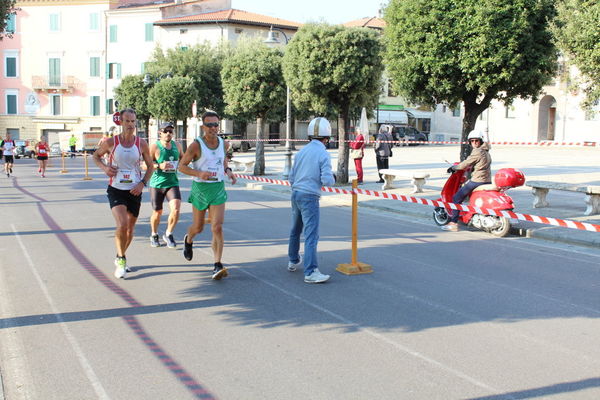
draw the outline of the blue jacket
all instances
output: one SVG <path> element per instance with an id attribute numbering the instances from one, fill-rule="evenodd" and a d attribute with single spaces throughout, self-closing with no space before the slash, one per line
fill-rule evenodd
<path id="1" fill-rule="evenodd" d="M 330 156 L 323 143 L 318 140 L 311 140 L 308 144 L 297 153 L 288 179 L 293 190 L 295 190 L 320 196 L 322 186 L 332 186 L 335 182 L 332 170 Z"/>

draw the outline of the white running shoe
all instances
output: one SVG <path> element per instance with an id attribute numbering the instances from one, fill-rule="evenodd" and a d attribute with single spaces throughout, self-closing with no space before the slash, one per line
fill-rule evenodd
<path id="1" fill-rule="evenodd" d="M 163 236 L 163 240 L 167 243 L 168 248 L 176 248 L 176 243 L 172 234 L 168 235 L 168 237 L 165 233 Z"/>
<path id="2" fill-rule="evenodd" d="M 299 256 L 299 261 L 296 263 L 294 263 L 290 261 L 288 261 L 288 265 L 287 267 L 288 271 L 293 272 L 295 271 L 301 266 L 302 262 L 302 256 Z"/>
<path id="3" fill-rule="evenodd" d="M 323 274 L 316 268 L 310 275 L 306 276 L 305 277 L 304 282 L 309 283 L 319 283 L 326 282 L 330 277 L 330 275 L 327 275 Z"/>
<path id="4" fill-rule="evenodd" d="M 159 237 L 158 234 L 156 234 L 150 236 L 150 243 L 151 247 L 157 248 L 155 247 L 160 247 Z"/>
<path id="5" fill-rule="evenodd" d="M 114 263 L 116 267 L 114 274 L 115 277 L 119 279 L 124 278 L 126 277 L 127 273 L 127 268 L 126 259 L 123 257 L 117 257 L 114 262 Z"/>

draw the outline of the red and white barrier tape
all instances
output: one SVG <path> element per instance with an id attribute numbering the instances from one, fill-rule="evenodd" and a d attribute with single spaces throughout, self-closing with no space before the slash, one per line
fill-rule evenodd
<path id="1" fill-rule="evenodd" d="M 471 211 L 480 214 L 500 216 L 512 219 L 527 221 L 537 223 L 593 232 L 600 232 L 600 225 L 569 220 L 516 213 L 511 211 L 499 211 L 483 208 L 475 208 L 460 204 L 448 203 L 422 198 L 412 197 L 390 193 L 363 189 L 349 190 L 331 187 L 321 187 L 322 191 L 331 193 L 352 195 L 353 193 L 376 197 L 437 207 L 441 207 L 466 211 Z M 247 175 L 234 174 L 237 178 L 286 186 L 290 186 L 290 182 L 283 180 L 278 180 Z"/>

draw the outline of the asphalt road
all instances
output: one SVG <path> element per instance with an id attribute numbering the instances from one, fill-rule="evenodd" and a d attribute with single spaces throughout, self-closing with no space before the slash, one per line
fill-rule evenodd
<path id="1" fill-rule="evenodd" d="M 182 399 L 205 398 L 236 399 L 596 399 L 600 398 L 600 345 L 596 337 L 600 329 L 600 252 L 517 238 L 498 239 L 477 231 L 442 232 L 433 224 L 388 213 L 361 210 L 359 260 L 374 266 L 372 275 L 345 276 L 334 271 L 337 264 L 350 262 L 350 208 L 322 204 L 319 258 L 321 271 L 333 275 L 326 285 L 303 284 L 302 273 L 285 270 L 290 213 L 288 195 L 247 189 L 242 185 L 230 187 L 225 226 L 225 261 L 231 276 L 217 283 L 209 278 L 212 265 L 209 234 L 205 232 L 196 241 L 193 262 L 186 261 L 179 250 L 149 247 L 149 202 L 144 203 L 135 238 L 128 253 L 128 262 L 136 270 L 125 280 L 113 279 L 113 222 L 105 196 L 106 181 L 94 171 L 92 181 L 82 181 L 80 161 L 73 161 L 68 174 L 40 179 L 20 164 L 13 179 L 0 178 L 0 358 L 4 395 L 8 399 Z M 175 235 L 180 243 L 191 217 L 191 207 L 186 203 Z M 183 196 L 187 199 L 189 180 L 182 180 Z"/>

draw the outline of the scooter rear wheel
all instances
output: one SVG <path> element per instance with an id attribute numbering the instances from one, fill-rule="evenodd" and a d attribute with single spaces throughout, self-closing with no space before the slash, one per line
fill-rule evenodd
<path id="1" fill-rule="evenodd" d="M 504 237 L 508 235 L 510 231 L 511 226 L 510 221 L 508 218 L 504 217 L 497 217 L 498 219 L 498 223 L 499 223 L 496 228 L 489 229 L 489 233 L 497 237 Z"/>
<path id="2" fill-rule="evenodd" d="M 435 223 L 440 226 L 446 225 L 450 221 L 450 217 L 447 212 L 445 208 L 441 207 L 436 207 L 433 212 L 433 218 Z"/>

